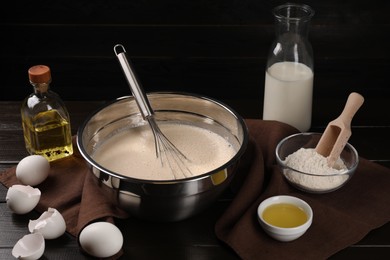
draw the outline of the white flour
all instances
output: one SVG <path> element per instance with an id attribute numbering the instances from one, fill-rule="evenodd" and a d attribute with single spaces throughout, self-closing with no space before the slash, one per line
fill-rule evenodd
<path id="1" fill-rule="evenodd" d="M 323 156 L 319 154 L 312 148 L 302 148 L 286 157 L 285 162 L 289 167 L 302 172 L 314 174 L 312 175 L 308 175 L 299 174 L 289 169 L 285 169 L 285 176 L 292 182 L 300 186 L 316 191 L 324 191 L 338 187 L 348 179 L 347 175 L 343 174 L 347 169 L 343 161 L 339 158 L 333 167 L 329 167 L 327 164 L 327 159 Z M 326 175 L 321 177 L 313 175 Z"/>

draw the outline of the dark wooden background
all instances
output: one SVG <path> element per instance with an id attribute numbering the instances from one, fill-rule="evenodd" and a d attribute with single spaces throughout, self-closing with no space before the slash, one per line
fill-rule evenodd
<path id="1" fill-rule="evenodd" d="M 1 75 L 0 100 L 21 100 L 32 91 L 27 78 L 27 70 L 31 65 L 46 64 L 52 68 L 53 80 L 52 88 L 65 100 L 110 100 L 130 93 L 112 48 L 117 43 L 124 44 L 146 91 L 173 90 L 203 94 L 226 102 L 235 108 L 244 111 L 239 105 L 245 104 L 246 117 L 260 117 L 262 113 L 265 63 L 270 44 L 274 38 L 274 24 L 271 12 L 272 8 L 287 1 L 271 0 L 97 0 L 92 1 L 82 0 L 18 0 L 6 2 L 9 7 L 2 6 L 0 13 L 0 51 Z M 390 21 L 388 17 L 390 1 L 334 0 L 296 0 L 311 5 L 316 12 L 311 24 L 309 37 L 314 49 L 315 65 L 314 98 L 340 99 L 344 102 L 349 91 L 358 91 L 366 97 L 381 97 L 387 100 L 390 96 L 390 85 L 387 80 L 390 69 Z M 314 110 L 323 110 L 318 104 L 314 104 Z M 383 105 L 389 105 L 384 100 Z"/>

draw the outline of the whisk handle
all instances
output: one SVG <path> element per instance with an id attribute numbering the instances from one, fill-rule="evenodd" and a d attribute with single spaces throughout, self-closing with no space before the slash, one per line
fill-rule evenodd
<path id="1" fill-rule="evenodd" d="M 148 99 L 139 82 L 130 62 L 127 58 L 125 49 L 123 45 L 119 44 L 114 46 L 114 51 L 118 59 L 126 78 L 133 96 L 135 99 L 141 113 L 144 119 L 149 117 L 154 114 L 153 109 L 152 109 Z"/>

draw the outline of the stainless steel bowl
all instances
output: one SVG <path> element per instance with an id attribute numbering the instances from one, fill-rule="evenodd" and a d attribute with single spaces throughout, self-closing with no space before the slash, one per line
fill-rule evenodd
<path id="1" fill-rule="evenodd" d="M 238 162 L 246 148 L 248 140 L 247 126 L 241 116 L 227 106 L 215 100 L 198 95 L 182 93 L 159 92 L 147 94 L 154 111 L 157 120 L 179 121 L 195 125 L 215 132 L 227 139 L 236 147 L 237 152 L 231 160 L 213 170 L 194 177 L 176 180 L 148 180 L 132 178 L 102 167 L 93 158 L 94 151 L 105 141 L 114 135 L 133 127 L 137 127 L 147 123 L 142 119 L 133 96 L 123 97 L 113 101 L 91 115 L 80 127 L 77 134 L 77 144 L 81 154 L 91 166 L 93 174 L 97 177 L 103 191 L 112 193 L 107 195 L 112 197 L 119 206 L 135 216 L 145 219 L 160 221 L 177 221 L 182 220 L 200 212 L 212 204 L 228 186 L 234 174 Z"/>

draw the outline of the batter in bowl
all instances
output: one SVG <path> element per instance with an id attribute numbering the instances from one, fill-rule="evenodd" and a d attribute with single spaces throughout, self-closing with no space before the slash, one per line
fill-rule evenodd
<path id="1" fill-rule="evenodd" d="M 162 165 L 160 159 L 156 157 L 153 135 L 148 125 L 127 129 L 116 134 L 111 137 L 99 146 L 94 152 L 92 156 L 95 161 L 108 170 L 130 177 L 139 179 L 156 180 L 169 180 L 174 179 L 171 169 L 166 163 Z M 207 129 L 193 125 L 170 123 L 159 124 L 162 131 L 173 144 L 190 160 L 186 162 L 188 168 L 194 176 L 209 172 L 225 164 L 236 154 L 237 150 L 227 139 L 216 133 Z"/>

